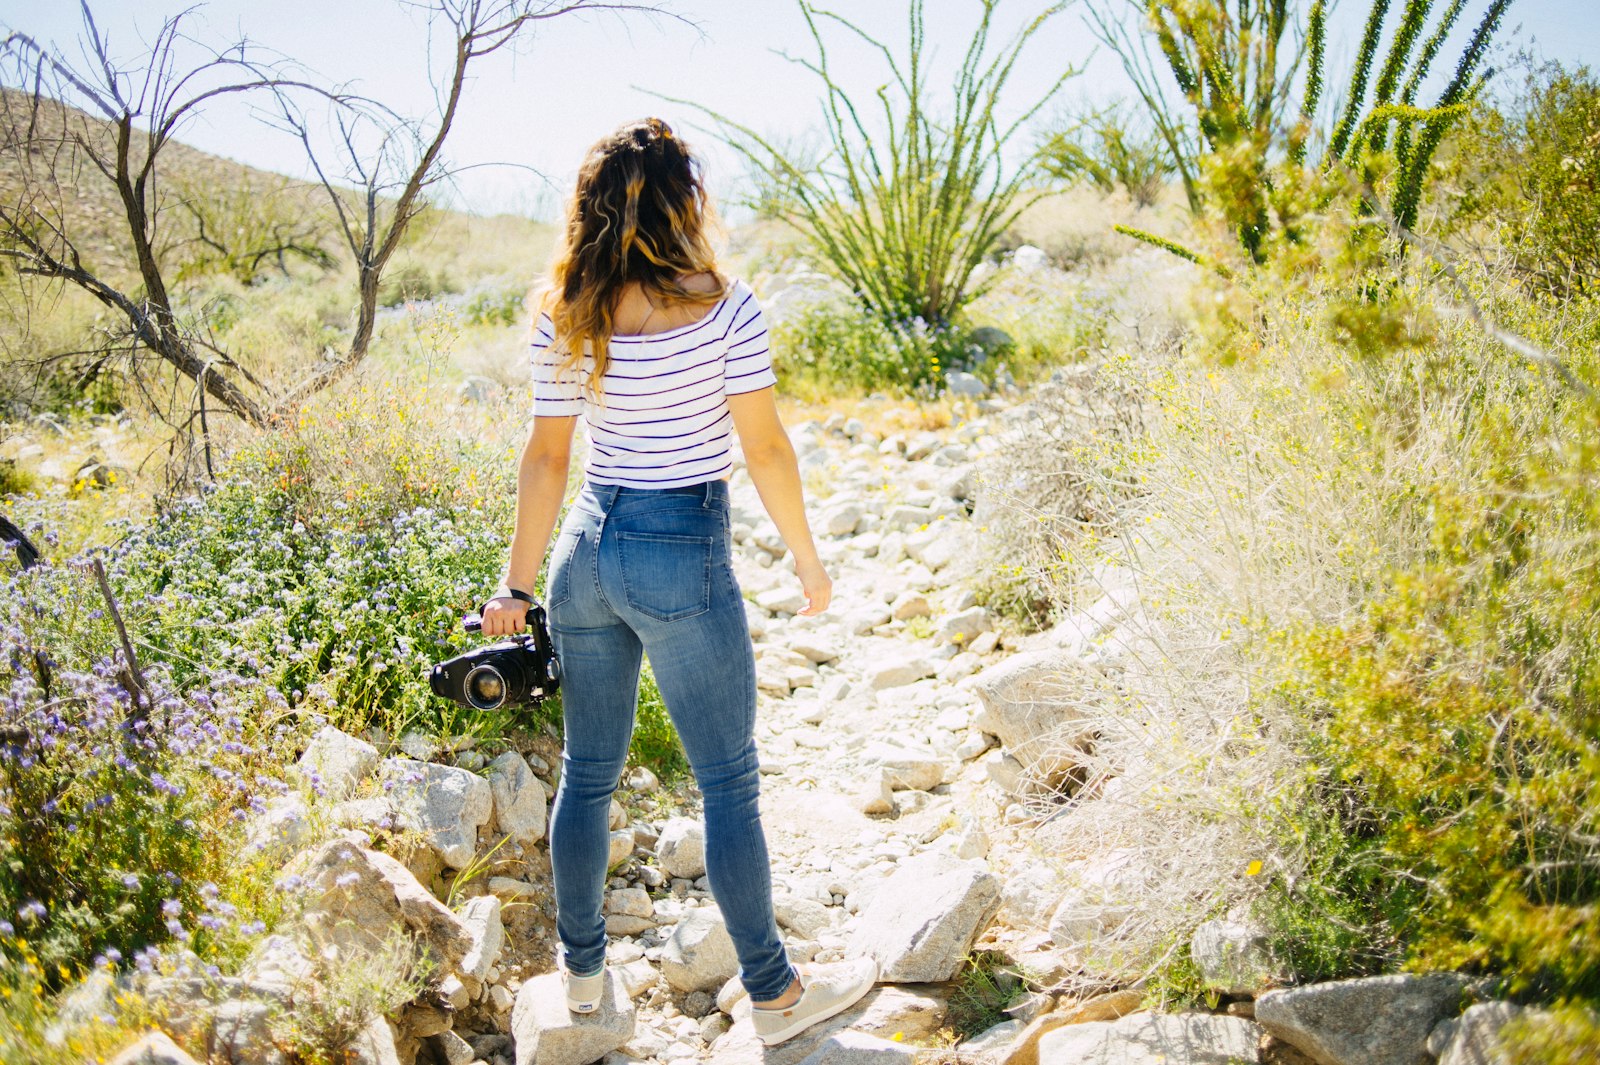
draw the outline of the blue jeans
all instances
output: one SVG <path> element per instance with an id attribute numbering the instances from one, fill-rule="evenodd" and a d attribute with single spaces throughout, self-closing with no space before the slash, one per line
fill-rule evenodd
<path id="1" fill-rule="evenodd" d="M 758 809 L 759 776 L 754 734 L 756 691 L 753 650 L 742 596 L 732 571 L 727 481 L 714 480 L 682 488 L 642 489 L 585 483 L 563 522 L 551 556 L 546 598 L 553 640 L 561 660 L 565 748 L 549 833 L 562 961 L 576 975 L 595 973 L 603 965 L 607 941 L 601 907 L 608 857 L 608 808 L 628 753 L 638 695 L 641 655 L 646 653 L 703 797 L 706 873 L 740 961 L 740 978 L 753 1001 L 778 998 L 794 976 L 773 915 L 769 858 Z"/>

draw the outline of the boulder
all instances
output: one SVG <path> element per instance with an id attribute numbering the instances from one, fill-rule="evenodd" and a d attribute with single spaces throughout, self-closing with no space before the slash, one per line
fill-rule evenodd
<path id="1" fill-rule="evenodd" d="M 868 767 L 882 768 L 892 789 L 927 791 L 943 782 L 946 765 L 945 760 L 930 749 L 916 749 L 898 744 L 881 741 L 870 743 L 861 756 Z"/>
<path id="2" fill-rule="evenodd" d="M 620 865 L 632 855 L 635 843 L 634 834 L 629 828 L 615 830 L 610 832 L 608 838 L 608 858 L 607 869 L 614 869 Z"/>
<path id="3" fill-rule="evenodd" d="M 346 796 L 379 765 L 380 757 L 375 747 L 330 725 L 324 727 L 315 734 L 296 763 L 299 773 L 320 788 L 322 794 L 336 800 Z"/>
<path id="4" fill-rule="evenodd" d="M 599 1005 L 592 1014 L 575 1014 L 567 1008 L 563 978 L 561 972 L 552 972 L 527 981 L 518 992 L 511 1016 L 515 1065 L 589 1065 L 626 1043 L 634 1036 L 635 1010 L 615 974 L 608 971 Z"/>
<path id="5" fill-rule="evenodd" d="M 1036 1017 L 1016 1036 L 1008 1050 L 999 1059 L 999 1065 L 1039 1065 L 1038 1044 L 1044 1035 L 1063 1026 L 1115 1020 L 1142 1010 L 1144 993 L 1130 988 L 1094 995 L 1088 999 L 1063 1005 L 1054 1012 Z"/>
<path id="6" fill-rule="evenodd" d="M 848 1030 L 911 1047 L 928 1044 L 946 1015 L 945 989 L 926 986 L 878 986 L 850 1008 L 774 1047 L 763 1046 L 754 1033 L 747 1003 L 737 1004 L 732 1015 L 736 1020 L 730 1031 L 716 1042 L 706 1059 L 720 1065 L 797 1065 Z"/>
<path id="7" fill-rule="evenodd" d="M 480 981 L 486 980 L 489 971 L 498 961 L 504 941 L 500 899 L 491 894 L 474 898 L 467 903 L 461 914 L 461 921 L 473 941 L 461 963 L 460 971 Z"/>
<path id="8" fill-rule="evenodd" d="M 196 1061 L 163 1032 L 158 1030 L 147 1032 L 113 1058 L 111 1065 L 199 1065 Z"/>
<path id="9" fill-rule="evenodd" d="M 657 861 L 663 872 L 674 878 L 695 879 L 705 874 L 704 829 L 700 821 L 686 818 L 673 818 L 662 828 L 655 850 Z"/>
<path id="10" fill-rule="evenodd" d="M 685 912 L 662 947 L 659 961 L 662 975 L 668 984 L 680 991 L 717 991 L 727 980 L 738 972 L 739 964 L 732 940 L 727 931 L 720 911 L 714 907 L 701 907 Z"/>
<path id="11" fill-rule="evenodd" d="M 917 1050 L 903 1042 L 846 1029 L 837 1033 L 802 1060 L 800 1065 L 912 1065 L 917 1059 Z"/>
<path id="12" fill-rule="evenodd" d="M 938 852 L 927 852 L 904 860 L 878 887 L 846 949 L 847 957 L 870 955 L 878 961 L 881 981 L 894 983 L 922 981 L 940 982 L 953 979 L 964 962 L 967 950 L 1000 905 L 1000 881 L 980 862 L 966 862 Z"/>
<path id="13" fill-rule="evenodd" d="M 247 848 L 273 856 L 287 856 L 311 842 L 312 828 L 308 808 L 298 795 L 285 795 L 269 800 L 264 811 L 250 822 L 246 842 Z"/>
<path id="14" fill-rule="evenodd" d="M 399 861 L 386 854 L 365 849 L 346 839 L 334 839 L 297 859 L 291 868 L 309 887 L 303 922 L 319 939 L 339 950 L 365 954 L 377 950 L 392 927 L 403 926 L 425 944 L 431 957 L 448 969 L 456 969 L 475 945 L 474 937 L 459 917 L 437 900 Z"/>
<path id="15" fill-rule="evenodd" d="M 1256 1020 L 1274 1035 L 1312 1057 L 1320 1065 L 1426 1065 L 1430 1058 L 1426 1046 L 1430 1031 L 1441 1020 L 1460 1012 L 1466 979 L 1453 973 L 1391 975 L 1324 983 L 1267 992 L 1256 1000 Z"/>
<path id="16" fill-rule="evenodd" d="M 819 934 L 831 926 L 832 920 L 830 908 L 815 900 L 791 896 L 780 896 L 774 900 L 774 913 L 779 924 L 806 939 L 816 939 Z"/>
<path id="17" fill-rule="evenodd" d="M 1205 1014 L 1165 1014 L 1136 1013 L 1117 1020 L 1066 1025 L 1042 1036 L 1038 1043 L 1038 1065 L 1242 1065 L 1259 1062 L 1260 1028 L 1253 1022 L 1243 1018 Z"/>
<path id="18" fill-rule="evenodd" d="M 1441 1022 L 1440 1028 L 1448 1026 L 1447 1035 L 1439 1057 L 1439 1065 L 1509 1065 L 1510 1059 L 1499 1047 L 1499 1034 L 1501 1029 L 1522 1012 L 1522 1008 L 1510 1002 L 1495 1001 L 1474 1004 L 1459 1018 Z"/>
<path id="19" fill-rule="evenodd" d="M 639 918 L 651 918 L 654 914 L 654 905 L 647 891 L 642 888 L 630 887 L 606 892 L 603 904 L 603 912 L 609 915 L 622 915 Z"/>
<path id="20" fill-rule="evenodd" d="M 1075 752 L 1093 738 L 1093 725 L 1083 707 L 1086 694 L 1102 691 L 1103 678 L 1075 658 L 1056 649 L 1015 654 L 977 674 L 973 684 L 983 709 L 973 726 L 998 737 L 1008 753 L 1024 767 L 1042 779 L 1053 780 L 1076 764 Z"/>
<path id="21" fill-rule="evenodd" d="M 1070 862 L 1064 867 L 1062 879 L 1066 889 L 1051 916 L 1048 929 L 1055 945 L 1066 950 L 1080 948 L 1116 927 L 1132 913 L 1147 872 L 1134 849 L 1116 848 L 1094 858 Z"/>
<path id="22" fill-rule="evenodd" d="M 997 1056 L 1008 1048 L 1026 1026 L 1025 1022 L 1015 1019 L 1007 1019 L 963 1041 L 960 1045 L 961 1056 L 965 1060 Z"/>
<path id="23" fill-rule="evenodd" d="M 521 755 L 510 750 L 489 763 L 488 782 L 490 787 L 495 821 L 500 831 L 526 847 L 543 840 L 546 829 L 546 806 L 548 797 L 543 786 Z"/>
<path id="24" fill-rule="evenodd" d="M 403 758 L 391 758 L 384 762 L 384 774 L 393 784 L 390 796 L 398 826 L 420 834 L 428 846 L 446 866 L 460 871 L 470 864 L 476 851 L 478 829 L 488 823 L 494 809 L 491 784 L 482 777 L 461 768 Z"/>
<path id="25" fill-rule="evenodd" d="M 1034 930 L 1045 926 L 1065 891 L 1061 876 L 1053 861 L 1041 859 L 1020 863 L 1005 881 L 999 915 L 1004 922 L 1018 930 Z"/>
<path id="26" fill-rule="evenodd" d="M 877 691 L 911 684 L 936 674 L 939 665 L 933 658 L 917 655 L 912 655 L 870 665 L 866 668 L 866 680 L 871 690 Z"/>

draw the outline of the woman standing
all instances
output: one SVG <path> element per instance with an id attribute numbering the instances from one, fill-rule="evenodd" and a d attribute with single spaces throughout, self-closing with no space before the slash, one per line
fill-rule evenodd
<path id="1" fill-rule="evenodd" d="M 582 163 L 534 332 L 534 420 L 519 466 L 516 526 L 504 583 L 483 613 L 485 635 L 519 632 L 566 488 L 572 432 L 581 413 L 591 436 L 584 483 L 555 540 L 546 590 L 553 641 L 562 663 L 565 747 L 549 832 L 560 952 L 571 1010 L 595 1010 L 604 988 L 606 937 L 601 909 L 608 856 L 608 808 L 626 759 L 634 719 L 642 654 L 646 654 L 703 796 L 707 876 L 737 952 L 757 1034 L 770 1046 L 859 1000 L 876 980 L 876 964 L 866 958 L 801 975 L 790 965 L 773 916 L 769 859 L 758 808 L 754 657 L 742 599 L 731 565 L 728 483 L 732 434 L 737 431 L 750 479 L 793 557 L 810 616 L 826 609 L 832 590 L 806 521 L 796 456 L 777 413 L 764 316 L 750 287 L 719 272 L 705 232 L 710 210 L 695 157 L 664 122 L 652 119 L 626 125 L 593 146 Z"/>

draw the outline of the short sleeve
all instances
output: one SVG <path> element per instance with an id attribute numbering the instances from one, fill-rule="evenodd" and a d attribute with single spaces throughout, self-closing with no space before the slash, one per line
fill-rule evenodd
<path id="1" fill-rule="evenodd" d="M 547 313 L 541 312 L 535 325 L 531 346 L 531 357 L 533 372 L 534 415 L 548 417 L 576 416 L 583 412 L 581 387 L 570 371 L 557 376 L 560 356 L 550 350 L 553 339 L 553 323 Z"/>
<path id="2" fill-rule="evenodd" d="M 727 336 L 727 350 L 725 364 L 725 393 L 731 395 L 754 391 L 777 383 L 770 353 L 768 330 L 764 313 L 753 291 L 741 281 L 737 283 L 738 288 L 736 309 Z"/>

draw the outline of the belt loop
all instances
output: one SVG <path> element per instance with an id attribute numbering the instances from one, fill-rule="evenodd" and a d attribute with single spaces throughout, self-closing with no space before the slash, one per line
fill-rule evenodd
<path id="1" fill-rule="evenodd" d="M 709 480 L 702 483 L 703 487 L 702 496 L 702 509 L 709 509 L 713 506 L 715 480 Z"/>

